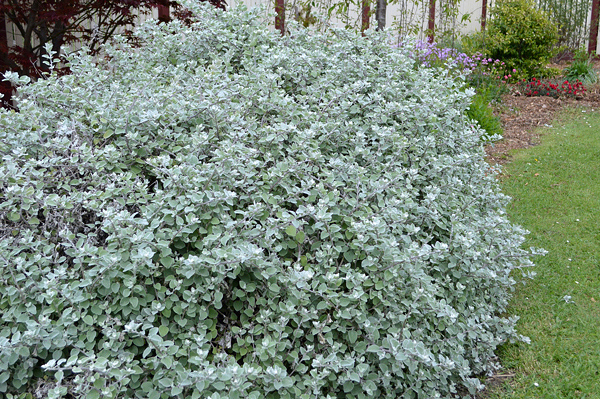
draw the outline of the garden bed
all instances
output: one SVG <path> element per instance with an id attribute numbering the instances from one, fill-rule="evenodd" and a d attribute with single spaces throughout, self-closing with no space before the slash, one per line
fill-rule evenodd
<path id="1" fill-rule="evenodd" d="M 551 124 L 557 112 L 567 106 L 580 106 L 592 109 L 600 109 L 600 87 L 596 85 L 588 88 L 583 98 L 561 98 L 557 99 L 550 97 L 527 97 L 515 91 L 502 97 L 502 103 L 498 109 L 503 127 L 503 139 L 487 147 L 488 161 L 492 163 L 505 164 L 510 160 L 510 151 L 519 148 L 527 148 L 537 144 L 539 140 L 535 128 Z"/>

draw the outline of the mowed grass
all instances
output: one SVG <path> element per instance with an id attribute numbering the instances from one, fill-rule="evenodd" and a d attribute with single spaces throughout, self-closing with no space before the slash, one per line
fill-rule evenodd
<path id="1" fill-rule="evenodd" d="M 547 249 L 548 255 L 535 258 L 537 278 L 518 285 L 508 313 L 520 316 L 517 331 L 531 339 L 531 344 L 507 344 L 499 352 L 501 364 L 516 375 L 488 397 L 495 398 L 600 398 L 600 113 L 579 109 L 572 109 L 563 114 L 553 127 L 542 129 L 542 143 L 538 146 L 514 153 L 514 160 L 505 167 L 501 180 L 504 192 L 514 198 L 508 209 L 509 219 L 531 231 L 525 245 Z"/>

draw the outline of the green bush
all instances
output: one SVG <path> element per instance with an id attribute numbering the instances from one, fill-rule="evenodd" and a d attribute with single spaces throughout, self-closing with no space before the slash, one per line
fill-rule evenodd
<path id="1" fill-rule="evenodd" d="M 468 55 L 471 56 L 482 53 L 485 48 L 485 35 L 480 31 L 473 31 L 475 32 L 470 32 L 461 36 L 459 41 L 456 42 L 457 50 L 463 52 Z"/>
<path id="2" fill-rule="evenodd" d="M 147 23 L 136 34 L 139 46 L 131 47 L 122 40 L 108 47 L 104 66 L 83 55 L 69 57 L 72 74 L 21 85 L 17 112 L 0 111 L 0 258 L 5 266 L 0 271 L 0 392 L 7 396 L 35 392 L 46 397 L 107 398 L 449 398 L 457 391 L 474 393 L 482 387 L 477 375 L 495 370 L 494 349 L 508 339 L 523 339 L 514 330 L 516 319 L 502 317 L 514 283 L 510 271 L 531 265 L 528 252 L 520 249 L 524 232 L 505 218 L 506 197 L 500 193 L 479 141 L 483 133 L 464 116 L 471 94 L 461 89 L 463 83 L 425 68 L 414 69 L 408 48 L 392 49 L 383 33 L 365 37 L 341 29 L 324 36 L 293 28 L 286 38 L 266 30 L 254 14 L 237 9 L 226 12 L 184 1 L 194 14 L 192 25 Z"/>
<path id="3" fill-rule="evenodd" d="M 543 66 L 549 62 L 558 40 L 558 26 L 550 20 L 547 14 L 536 7 L 532 0 L 499 0 L 491 11 L 491 19 L 488 24 L 485 41 L 489 56 L 505 61 L 507 71 L 517 70 L 519 79 L 528 78 L 540 75 L 543 71 Z"/>

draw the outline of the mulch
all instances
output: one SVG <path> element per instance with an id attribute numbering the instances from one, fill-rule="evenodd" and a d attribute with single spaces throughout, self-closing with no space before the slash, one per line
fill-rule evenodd
<path id="1" fill-rule="evenodd" d="M 581 98 L 562 98 L 557 99 L 550 97 L 527 97 L 516 91 L 502 96 L 502 105 L 497 109 L 503 126 L 503 139 L 491 145 L 486 148 L 488 162 L 492 164 L 505 164 L 511 160 L 510 152 L 515 149 L 530 147 L 539 143 L 539 136 L 534 129 L 540 127 L 549 126 L 558 115 L 558 113 L 567 107 L 582 107 L 596 110 L 600 110 L 600 87 L 590 88 Z"/>

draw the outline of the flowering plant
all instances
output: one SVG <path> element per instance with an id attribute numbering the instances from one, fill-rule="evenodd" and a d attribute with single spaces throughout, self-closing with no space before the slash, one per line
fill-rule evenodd
<path id="1" fill-rule="evenodd" d="M 413 53 L 413 57 L 419 65 L 427 67 L 442 67 L 466 75 L 468 84 L 475 88 L 481 88 L 485 89 L 491 86 L 505 87 L 507 83 L 513 79 L 513 74 L 517 72 L 514 68 L 511 73 L 507 73 L 505 63 L 498 59 L 489 58 L 481 53 L 476 53 L 470 56 L 453 48 L 443 48 L 437 47 L 436 43 L 418 41 L 415 45 L 415 49 Z M 499 90 L 502 92 L 506 90 Z"/>
<path id="2" fill-rule="evenodd" d="M 522 81 L 523 88 L 522 93 L 528 97 L 539 96 L 549 96 L 554 98 L 565 97 L 580 97 L 586 90 L 582 82 L 577 80 L 573 83 L 566 80 L 556 83 L 549 81 L 544 81 L 533 77 L 530 82 Z"/>
<path id="3" fill-rule="evenodd" d="M 453 48 L 446 47 L 442 48 L 438 47 L 435 42 L 417 41 L 412 55 L 419 65 L 427 67 L 441 67 L 446 68 L 452 71 L 464 72 L 469 73 L 472 69 L 476 67 L 476 63 L 468 55 Z"/>
<path id="4" fill-rule="evenodd" d="M 489 58 L 480 53 L 476 53 L 471 58 L 472 62 L 471 73 L 469 77 L 472 86 L 478 87 L 477 86 L 493 84 L 507 85 L 506 84 L 513 79 L 513 74 L 517 72 L 515 68 L 511 72 L 507 72 L 506 67 L 504 62 L 498 59 Z"/>
<path id="5" fill-rule="evenodd" d="M 507 83 L 512 77 L 511 73 L 506 76 L 503 72 L 505 68 L 504 62 L 497 59 L 487 58 L 482 53 L 477 53 L 471 56 L 452 48 L 438 48 L 435 43 L 417 42 L 412 53 L 417 65 L 434 68 L 443 68 L 453 73 L 463 74 L 467 85 L 474 88 L 476 92 L 466 113 L 469 118 L 477 123 L 487 133 L 482 137 L 485 142 L 498 134 L 502 133 L 501 124 L 499 118 L 493 114 L 493 110 L 489 106 L 493 101 L 498 100 L 502 94 L 508 91 Z"/>

